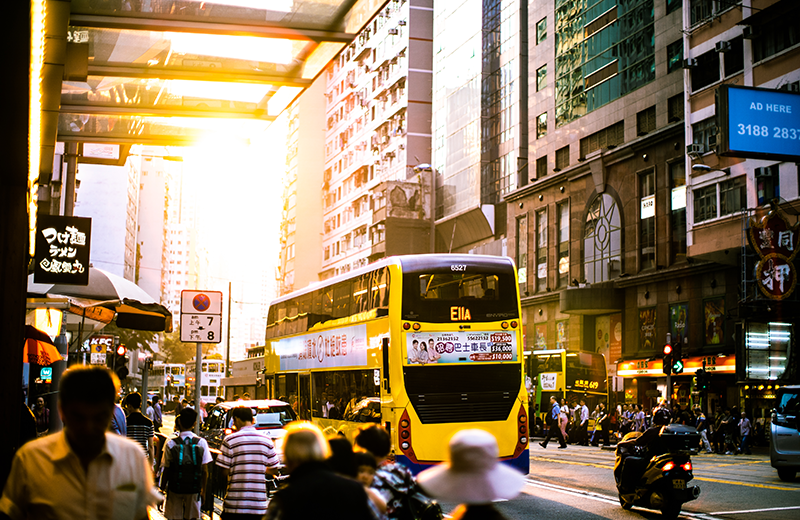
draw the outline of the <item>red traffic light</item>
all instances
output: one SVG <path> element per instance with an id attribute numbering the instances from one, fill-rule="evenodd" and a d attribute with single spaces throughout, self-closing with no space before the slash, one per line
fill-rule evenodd
<path id="1" fill-rule="evenodd" d="M 663 350 L 663 354 L 666 355 L 670 355 L 672 352 L 672 346 L 668 344 L 664 346 Z"/>
<path id="2" fill-rule="evenodd" d="M 127 350 L 127 348 L 123 345 L 119 345 L 116 351 L 117 355 L 122 356 L 123 356 L 126 354 Z"/>

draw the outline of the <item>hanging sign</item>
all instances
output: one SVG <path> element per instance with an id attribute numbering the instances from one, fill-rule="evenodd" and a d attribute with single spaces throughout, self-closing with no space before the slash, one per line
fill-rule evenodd
<path id="1" fill-rule="evenodd" d="M 91 219 L 87 218 L 52 215 L 40 215 L 37 220 L 37 228 L 35 250 L 34 283 L 51 284 L 89 285 L 89 274 Z"/>
<path id="2" fill-rule="evenodd" d="M 800 242 L 800 225 L 792 225 L 778 207 L 770 210 L 765 216 L 758 220 L 751 219 L 749 236 L 751 245 L 761 258 L 756 267 L 757 283 L 761 292 L 770 299 L 781 300 L 789 296 L 794 290 L 797 280 L 797 275 L 792 261 L 797 253 Z"/>

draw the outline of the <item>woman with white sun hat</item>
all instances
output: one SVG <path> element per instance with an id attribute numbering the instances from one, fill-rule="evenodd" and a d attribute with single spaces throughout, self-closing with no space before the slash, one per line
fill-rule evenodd
<path id="1" fill-rule="evenodd" d="M 457 432 L 449 442 L 450 457 L 448 462 L 421 472 L 416 479 L 425 492 L 442 501 L 455 502 L 462 504 L 452 513 L 451 518 L 455 520 L 502 520 L 506 518 L 494 507 L 493 502 L 504 499 L 510 499 L 518 495 L 524 484 L 523 474 L 498 461 L 499 451 L 495 436 L 483 430 L 471 429 Z"/>

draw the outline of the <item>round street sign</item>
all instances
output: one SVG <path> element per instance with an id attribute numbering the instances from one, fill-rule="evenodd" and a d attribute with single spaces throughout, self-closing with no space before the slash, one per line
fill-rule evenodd
<path id="1" fill-rule="evenodd" d="M 195 309 L 199 312 L 203 312 L 208 310 L 211 302 L 209 297 L 205 294 L 201 293 L 196 295 L 193 299 L 192 304 Z"/>

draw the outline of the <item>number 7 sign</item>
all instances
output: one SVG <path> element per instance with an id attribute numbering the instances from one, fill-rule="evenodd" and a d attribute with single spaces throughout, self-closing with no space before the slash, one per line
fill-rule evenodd
<path id="1" fill-rule="evenodd" d="M 186 290 L 181 292 L 181 314 L 180 321 L 181 331 L 180 338 L 182 342 L 205 343 L 220 343 L 222 334 L 222 293 L 218 291 L 192 291 Z"/>

